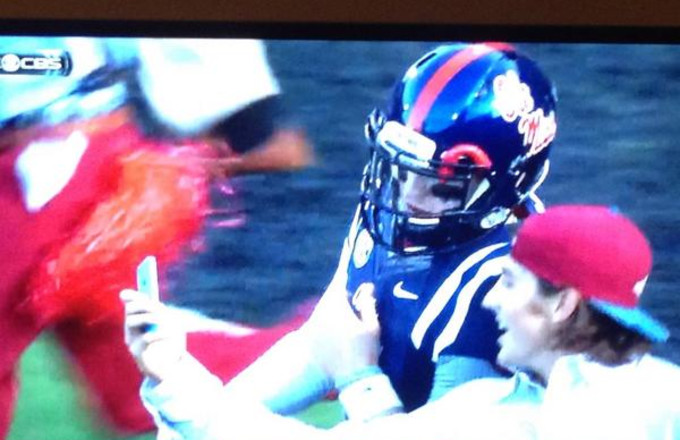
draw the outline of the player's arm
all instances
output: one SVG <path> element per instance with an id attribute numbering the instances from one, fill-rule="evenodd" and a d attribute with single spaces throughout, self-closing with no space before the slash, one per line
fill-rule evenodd
<path id="1" fill-rule="evenodd" d="M 333 389 L 333 380 L 319 363 L 303 330 L 301 329 L 290 333 L 283 337 L 261 356 L 227 384 L 226 389 L 238 393 L 246 394 L 256 400 L 265 404 L 267 408 L 276 413 L 286 415 L 293 414 L 323 399 Z"/>
<path id="2" fill-rule="evenodd" d="M 269 409 L 280 414 L 292 414 L 317 402 L 334 389 L 335 385 L 328 366 L 322 359 L 327 356 L 333 358 L 327 351 L 334 349 L 339 344 L 331 342 L 333 338 L 341 337 L 343 343 L 349 339 L 349 335 L 342 324 L 335 324 L 335 331 L 329 332 L 324 329 L 344 316 L 336 313 L 335 306 L 341 311 L 346 304 L 347 265 L 352 251 L 345 240 L 336 272 L 319 302 L 313 315 L 300 329 L 285 336 L 229 383 L 228 388 L 248 393 L 267 405 Z"/>
<path id="3" fill-rule="evenodd" d="M 323 358 L 332 356 L 327 349 L 335 349 L 337 345 L 325 337 L 336 338 L 340 335 L 344 335 L 344 329 L 337 329 L 340 333 L 329 332 L 324 330 L 329 323 L 335 322 L 334 309 L 338 298 L 346 298 L 344 270 L 339 269 L 318 303 L 313 314 L 301 328 L 285 336 L 229 383 L 227 387 L 230 391 L 247 394 L 266 404 L 267 408 L 279 414 L 292 414 L 319 401 L 334 388 L 334 381 L 329 368 L 330 362 L 325 362 Z M 345 264 L 346 254 L 343 250 L 340 267 Z"/>

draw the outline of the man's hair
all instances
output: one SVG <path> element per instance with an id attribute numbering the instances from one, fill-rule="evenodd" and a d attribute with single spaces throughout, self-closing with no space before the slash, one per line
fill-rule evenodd
<path id="1" fill-rule="evenodd" d="M 585 300 L 581 300 L 570 317 L 558 327 L 553 337 L 553 349 L 576 353 L 582 353 L 594 360 L 605 365 L 614 366 L 629 362 L 650 351 L 652 345 L 651 341 L 640 334 L 621 325 L 608 316 L 598 311 Z M 556 286 L 543 279 L 539 278 L 540 291 L 543 296 L 550 297 L 556 295 L 566 287 Z"/>

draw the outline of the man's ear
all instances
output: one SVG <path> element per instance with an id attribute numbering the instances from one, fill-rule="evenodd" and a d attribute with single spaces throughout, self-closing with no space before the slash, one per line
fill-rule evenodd
<path id="1" fill-rule="evenodd" d="M 553 323 L 558 323 L 566 321 L 576 310 L 581 300 L 581 295 L 578 290 L 572 287 L 568 287 L 561 290 L 558 295 L 559 300 L 555 302 L 553 306 L 553 312 L 552 317 Z"/>

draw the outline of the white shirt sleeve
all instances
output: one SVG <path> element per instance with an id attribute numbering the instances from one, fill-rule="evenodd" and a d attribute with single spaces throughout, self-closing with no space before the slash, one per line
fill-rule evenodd
<path id="1" fill-rule="evenodd" d="M 416 439 L 421 440 L 534 440 L 534 430 L 530 422 L 533 415 L 531 407 L 515 404 L 504 404 L 500 402 L 512 392 L 512 382 L 506 379 L 479 379 L 460 386 L 450 391 L 437 401 L 431 402 L 408 414 L 398 414 L 375 419 L 365 423 L 346 422 L 333 429 L 333 439 L 352 440 L 412 440 Z"/>
<path id="2" fill-rule="evenodd" d="M 220 379 L 210 373 L 195 359 L 187 355 L 168 375 L 161 383 L 147 379 L 143 382 L 141 393 L 144 404 L 154 417 L 159 430 L 158 440 L 223 440 L 227 439 L 242 440 L 324 440 L 329 432 L 315 428 L 294 419 L 273 414 L 251 396 L 241 392 L 230 391 L 224 387 Z"/>
<path id="3" fill-rule="evenodd" d="M 139 43 L 140 70 L 139 74 L 140 86 L 145 97 L 159 119 L 184 134 L 196 134 L 257 100 L 280 93 L 280 88 L 267 62 L 265 46 L 260 40 L 234 39 L 142 39 Z"/>

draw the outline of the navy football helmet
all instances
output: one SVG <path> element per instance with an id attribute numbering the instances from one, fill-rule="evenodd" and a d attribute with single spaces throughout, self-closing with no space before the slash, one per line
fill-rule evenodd
<path id="1" fill-rule="evenodd" d="M 459 245 L 505 223 L 514 209 L 531 200 L 533 193 L 547 173 L 549 151 L 556 132 L 556 93 L 551 83 L 532 60 L 520 54 L 510 45 L 500 43 L 443 45 L 423 56 L 410 67 L 396 86 L 387 111 L 373 110 L 365 127 L 372 155 L 365 169 L 362 185 L 361 213 L 374 240 L 396 251 L 409 253 L 434 251 Z"/>

